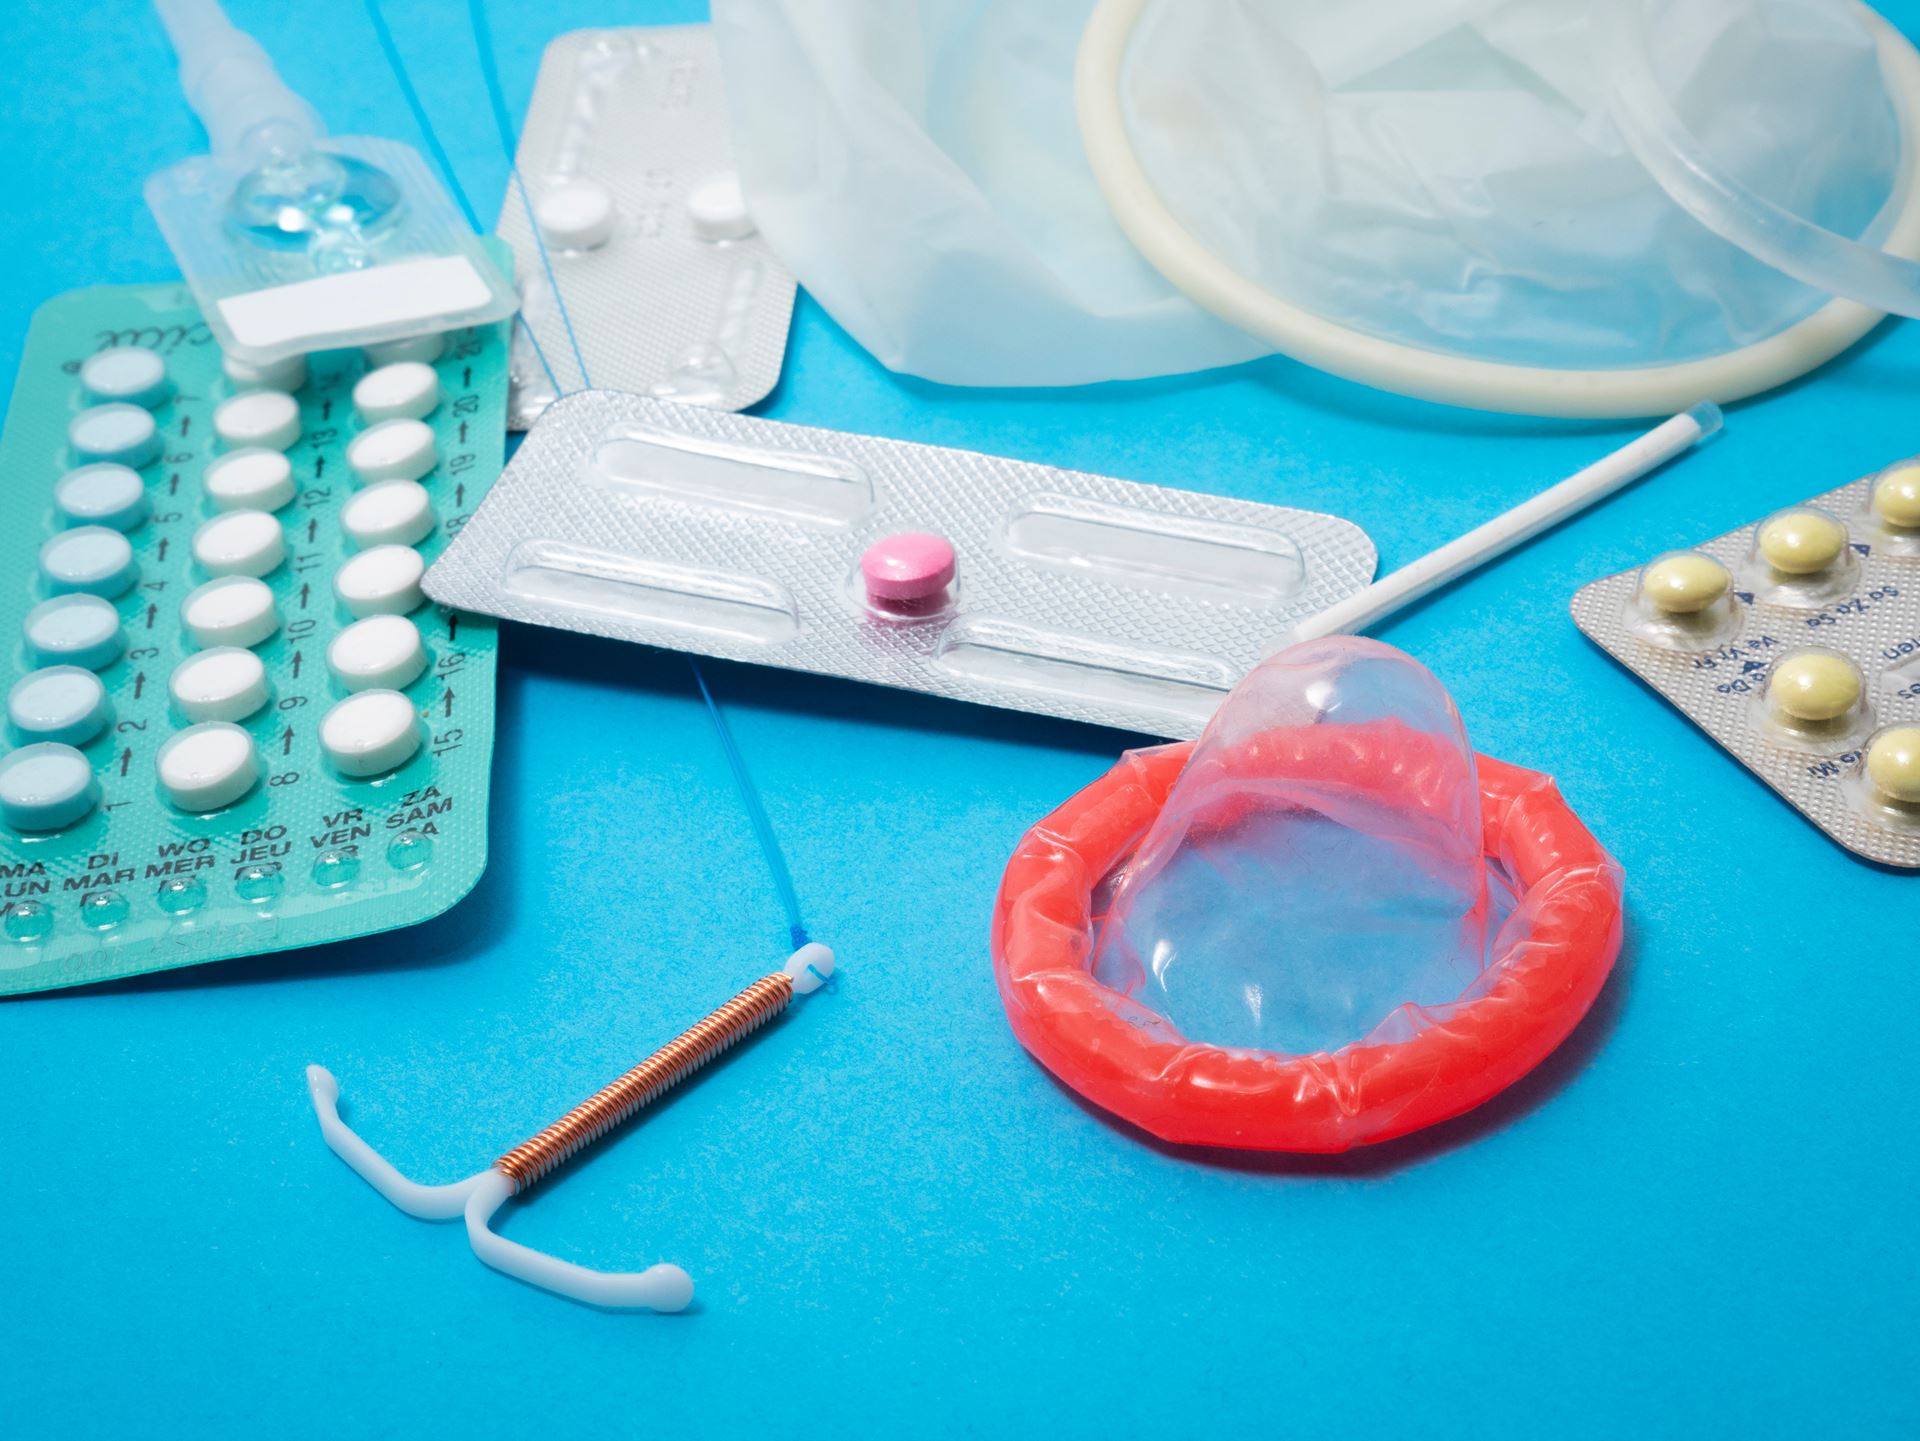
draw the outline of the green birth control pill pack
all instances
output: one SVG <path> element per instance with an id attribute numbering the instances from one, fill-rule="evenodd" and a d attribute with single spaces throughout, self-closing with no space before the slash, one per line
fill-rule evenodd
<path id="1" fill-rule="evenodd" d="M 0 622 L 8 704 L 0 792 L 0 995 L 75 985 L 195 963 L 319 944 L 414 924 L 443 912 L 471 890 L 485 866 L 497 641 L 493 620 L 435 606 L 420 593 L 419 576 L 471 515 L 502 466 L 508 376 L 505 324 L 258 367 L 226 362 L 182 284 L 76 290 L 44 304 L 32 323 L 0 446 Z"/>

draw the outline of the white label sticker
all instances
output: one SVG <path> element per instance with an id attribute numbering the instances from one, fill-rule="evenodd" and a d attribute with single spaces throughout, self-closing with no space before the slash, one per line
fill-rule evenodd
<path id="1" fill-rule="evenodd" d="M 330 340 L 378 325 L 418 326 L 431 321 L 457 319 L 486 305 L 492 295 L 486 280 L 465 256 L 447 256 L 394 262 L 362 271 L 326 276 L 228 297 L 218 305 L 237 345 L 246 350 L 272 351 L 293 345 L 304 351 L 325 348 Z"/>

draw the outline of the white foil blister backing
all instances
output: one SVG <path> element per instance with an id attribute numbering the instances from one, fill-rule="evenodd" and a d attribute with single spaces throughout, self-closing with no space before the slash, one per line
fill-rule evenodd
<path id="1" fill-rule="evenodd" d="M 1291 625 L 1365 586 L 1374 574 L 1375 547 L 1355 524 L 1330 515 L 1153 486 L 966 451 L 808 428 L 608 391 L 567 396 L 541 418 L 486 501 L 425 580 L 435 600 L 520 621 L 1179 738 L 1197 736 L 1222 697 Z M 944 603 L 915 615 L 887 611 L 869 603 L 860 560 L 875 540 L 905 532 L 933 532 L 952 543 L 957 571 Z"/>
<path id="2" fill-rule="evenodd" d="M 698 221 L 691 207 L 700 193 L 724 189 L 734 173 L 719 61 L 708 25 L 575 31 L 554 39 L 544 54 L 516 158 L 525 191 L 510 183 L 497 230 L 514 250 L 524 309 L 514 340 L 510 427 L 524 430 L 556 396 L 597 385 L 731 411 L 750 406 L 770 393 L 780 374 L 796 289 L 794 279 L 748 220 L 706 207 Z M 545 241 L 534 219 L 552 204 L 572 212 Z M 603 199 L 612 213 L 597 224 L 590 210 Z"/>
<path id="3" fill-rule="evenodd" d="M 1637 602 L 1643 566 L 1594 581 L 1576 593 L 1569 608 L 1579 628 L 1840 845 L 1862 857 L 1893 866 L 1920 869 L 1920 820 L 1876 802 L 1861 776 L 1866 736 L 1884 727 L 1920 723 L 1920 557 L 1878 533 L 1868 507 L 1871 479 L 1864 479 L 1803 501 L 1848 523 L 1852 557 L 1844 567 L 1845 585 L 1822 604 L 1791 606 L 1769 601 L 1755 579 L 1752 546 L 1756 522 L 1692 547 L 1722 562 L 1734 576 L 1733 614 L 1712 644 L 1692 652 L 1651 643 Z M 1863 719 L 1831 744 L 1784 736 L 1769 728 L 1763 703 L 1768 676 L 1779 659 L 1806 646 L 1834 650 L 1852 661 L 1864 679 Z"/>

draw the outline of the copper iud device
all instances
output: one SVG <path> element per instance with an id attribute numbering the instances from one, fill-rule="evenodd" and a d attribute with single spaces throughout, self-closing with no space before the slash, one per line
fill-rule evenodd
<path id="1" fill-rule="evenodd" d="M 815 992 L 834 972 L 834 954 L 823 944 L 809 943 L 795 952 L 782 969 L 760 979 L 531 1138 L 505 1153 L 491 1167 L 465 1180 L 443 1185 L 424 1185 L 406 1178 L 338 1116 L 339 1082 L 323 1066 L 308 1066 L 308 1085 L 322 1133 L 331 1149 L 387 1200 L 409 1215 L 433 1221 L 464 1217 L 472 1250 L 483 1262 L 516 1279 L 590 1305 L 616 1309 L 682 1310 L 693 1299 L 693 1281 L 681 1267 L 664 1262 L 633 1273 L 595 1271 L 505 1239 L 490 1230 L 491 1219 L 510 1196 L 518 1195 L 696 1071 L 784 1011 L 795 996 Z"/>

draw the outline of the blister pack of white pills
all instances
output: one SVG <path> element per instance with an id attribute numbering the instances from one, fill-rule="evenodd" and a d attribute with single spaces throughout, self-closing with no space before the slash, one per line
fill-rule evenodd
<path id="1" fill-rule="evenodd" d="M 1229 689 L 1291 625 L 1362 588 L 1374 574 L 1375 548 L 1360 527 L 1331 515 L 1137 483 L 949 448 L 809 428 L 611 392 L 583 392 L 551 406 L 460 536 L 425 577 L 435 600 L 516 620 L 1175 737 L 1195 737 Z"/>
<path id="2" fill-rule="evenodd" d="M 1583 632 L 1648 684 L 1842 846 L 1862 857 L 1892 866 L 1920 869 L 1920 457 L 1783 510 L 1749 526 L 1587 585 L 1572 599 L 1572 614 Z"/>
<path id="3" fill-rule="evenodd" d="M 510 185 L 497 231 L 513 248 L 524 304 L 512 354 L 510 426 L 524 430 L 558 396 L 595 385 L 734 411 L 769 394 L 781 372 L 796 282 L 753 226 L 734 175 L 718 56 L 708 25 L 580 31 L 562 35 L 546 49 L 518 149 L 519 182 Z"/>

